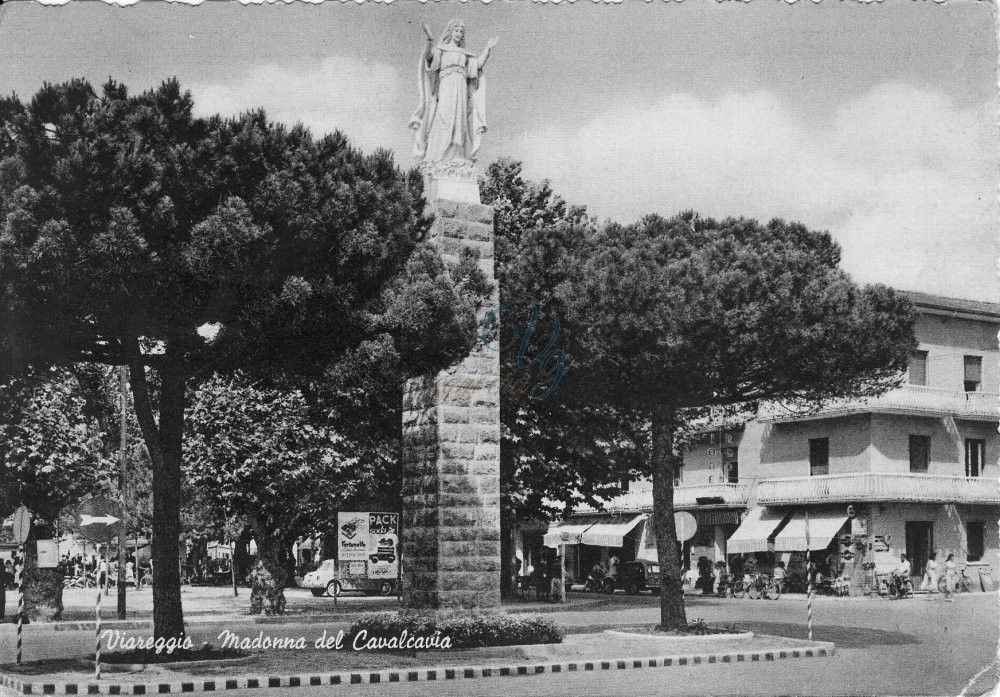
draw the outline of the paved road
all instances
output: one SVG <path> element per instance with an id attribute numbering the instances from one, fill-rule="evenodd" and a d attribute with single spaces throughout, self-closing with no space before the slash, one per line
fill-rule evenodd
<path id="1" fill-rule="evenodd" d="M 998 642 L 997 595 L 977 594 L 959 597 L 953 604 L 933 595 L 895 602 L 882 599 L 818 598 L 814 603 L 814 639 L 836 642 L 839 655 L 828 659 L 789 660 L 759 665 L 718 665 L 589 674 L 392 685 L 351 686 L 351 694 L 434 695 L 498 694 L 513 691 L 533 695 L 752 695 L 790 694 L 827 695 L 890 694 L 909 695 L 959 695 L 972 677 L 995 660 Z M 802 597 L 785 597 L 777 601 L 687 597 L 688 619 L 701 618 L 712 624 L 731 624 L 763 633 L 805 638 L 805 603 Z M 659 614 L 655 598 L 618 596 L 607 602 L 551 613 L 555 620 L 573 632 L 631 624 L 655 623 Z M 83 653 L 91 646 L 92 632 L 29 631 L 25 636 L 25 658 Z M 196 640 L 213 640 L 222 628 L 254 636 L 262 627 L 232 614 L 213 627 L 191 623 L 191 633 Z M 280 632 L 311 637 L 346 625 L 346 619 L 281 626 Z M 998 684 L 996 662 L 966 693 L 981 695 Z M 253 691 L 261 697 L 327 694 L 320 688 Z M 10 631 L 0 632 L 0 662 L 13 660 Z M 376 601 L 358 598 L 338 605 L 362 610 Z M 223 603 L 225 599 L 205 594 L 205 603 Z M 149 629 L 131 633 L 147 636 Z M 187 602 L 188 612 L 198 606 Z"/>
<path id="2" fill-rule="evenodd" d="M 586 696 L 593 695 L 854 695 L 960 695 L 977 672 L 993 664 L 965 693 L 979 696 L 997 687 L 998 677 L 996 658 L 998 640 L 997 595 L 978 594 L 947 603 L 938 598 L 919 598 L 902 601 L 820 598 L 814 602 L 814 638 L 837 642 L 839 654 L 832 658 L 777 661 L 769 664 L 710 665 L 553 676 L 487 679 L 471 681 L 352 686 L 352 693 L 361 696 L 407 695 L 437 697 L 502 694 Z M 764 601 L 687 598 L 688 618 L 700 617 L 711 623 L 731 623 L 763 633 L 805 637 L 805 601 L 801 598 Z M 556 613 L 557 620 L 569 627 L 597 626 L 634 622 L 656 622 L 658 611 L 651 599 L 615 598 L 614 606 L 586 612 Z M 260 697 L 315 696 L 326 694 L 321 688 L 265 690 Z"/>

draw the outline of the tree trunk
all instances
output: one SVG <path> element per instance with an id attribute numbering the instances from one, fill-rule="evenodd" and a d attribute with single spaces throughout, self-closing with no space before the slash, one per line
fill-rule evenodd
<path id="1" fill-rule="evenodd" d="M 250 555 L 248 549 L 249 542 L 253 539 L 252 529 L 248 527 L 238 534 L 234 556 L 234 565 L 236 572 L 239 581 L 243 581 L 250 572 Z"/>
<path id="2" fill-rule="evenodd" d="M 51 531 L 45 523 L 40 523 L 40 528 L 33 526 L 24 547 L 24 566 L 23 575 L 25 602 L 25 616 L 31 620 L 48 622 L 61 620 L 64 607 L 62 599 L 64 583 L 62 568 L 38 568 L 36 542 L 40 534 L 51 538 Z"/>
<path id="3" fill-rule="evenodd" d="M 297 588 L 296 574 L 298 566 L 298 560 L 291 550 L 291 544 L 283 543 L 278 546 L 277 553 L 277 557 L 284 570 L 285 576 L 284 588 Z"/>
<path id="4" fill-rule="evenodd" d="M 660 570 L 660 627 L 665 630 L 686 629 L 687 624 L 680 573 L 680 567 L 674 518 L 673 495 L 677 457 L 674 453 L 673 444 L 676 427 L 674 411 L 663 410 L 654 412 L 652 422 L 653 520 L 656 537 L 658 558 Z"/>
<path id="5" fill-rule="evenodd" d="M 179 560 L 181 467 L 186 375 L 179 361 L 165 361 L 159 372 L 161 383 L 159 406 L 159 427 L 154 420 L 144 366 L 137 354 L 130 363 L 129 377 L 135 405 L 136 414 L 152 464 L 153 519 L 152 524 L 153 606 L 154 637 L 166 639 L 183 637 L 184 629 L 180 583 Z"/>
<path id="6" fill-rule="evenodd" d="M 251 593 L 250 598 L 250 614 L 284 615 L 286 600 L 283 591 L 287 574 L 279 551 L 283 548 L 282 542 L 273 538 L 258 521 L 254 521 L 254 529 L 258 552 L 258 559 L 250 574 Z"/>
<path id="7" fill-rule="evenodd" d="M 513 580 L 516 565 L 514 561 L 515 547 L 513 538 L 514 528 L 513 512 L 508 507 L 501 504 L 500 527 L 500 583 L 501 599 L 507 599 L 513 597 L 516 586 Z"/>

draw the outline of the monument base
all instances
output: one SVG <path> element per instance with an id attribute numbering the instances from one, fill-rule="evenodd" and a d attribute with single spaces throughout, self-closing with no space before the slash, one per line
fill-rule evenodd
<path id="1" fill-rule="evenodd" d="M 468 160 L 454 160 L 449 162 L 439 163 L 422 163 L 420 168 L 424 181 L 425 197 L 429 202 L 440 199 L 465 203 L 481 203 L 478 178 L 473 162 Z"/>
<path id="2" fill-rule="evenodd" d="M 499 354 L 479 344 L 465 359 L 440 373 L 409 380 L 403 396 L 403 440 L 402 593 L 404 607 L 444 613 L 500 606 L 500 466 Z M 493 209 L 480 203 L 478 185 L 471 161 L 421 167 L 425 180 L 425 196 L 436 219 L 430 231 L 430 243 L 438 247 L 446 260 L 457 261 L 462 248 L 476 249 L 480 256 L 480 267 L 491 281 L 494 277 L 493 236 Z M 491 304 L 481 311 L 480 323 L 499 300 L 495 287 Z"/>

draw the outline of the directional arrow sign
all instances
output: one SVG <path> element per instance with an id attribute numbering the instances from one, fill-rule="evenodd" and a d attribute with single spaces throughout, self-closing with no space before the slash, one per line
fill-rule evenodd
<path id="1" fill-rule="evenodd" d="M 124 515 L 118 503 L 105 497 L 95 497 L 84 502 L 78 509 L 76 515 L 76 525 L 81 534 L 95 543 L 107 543 L 117 535 L 122 526 Z"/>

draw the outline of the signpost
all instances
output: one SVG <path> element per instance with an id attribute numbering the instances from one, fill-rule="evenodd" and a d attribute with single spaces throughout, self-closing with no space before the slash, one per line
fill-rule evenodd
<path id="1" fill-rule="evenodd" d="M 697 523 L 695 517 L 690 513 L 686 511 L 679 511 L 674 514 L 675 529 L 678 542 L 685 542 L 693 538 L 697 530 Z"/>
<path id="2" fill-rule="evenodd" d="M 24 599 L 23 576 L 25 562 L 24 545 L 30 533 L 31 517 L 27 508 L 22 505 L 15 512 L 13 518 L 13 528 L 15 540 L 18 545 L 19 560 L 16 580 L 19 598 L 18 609 L 18 618 L 16 636 L 16 664 L 22 664 L 22 633 L 24 614 Z"/>
<path id="3" fill-rule="evenodd" d="M 121 530 L 124 517 L 121 507 L 116 501 L 103 497 L 94 497 L 80 505 L 76 513 L 76 526 L 80 534 L 97 544 L 99 557 L 101 544 L 107 545 Z M 101 589 L 99 586 L 97 595 L 95 611 L 96 619 L 95 668 L 95 678 L 100 680 L 101 674 L 100 658 L 101 646 Z M 111 570 L 106 565 L 105 584 Z"/>

